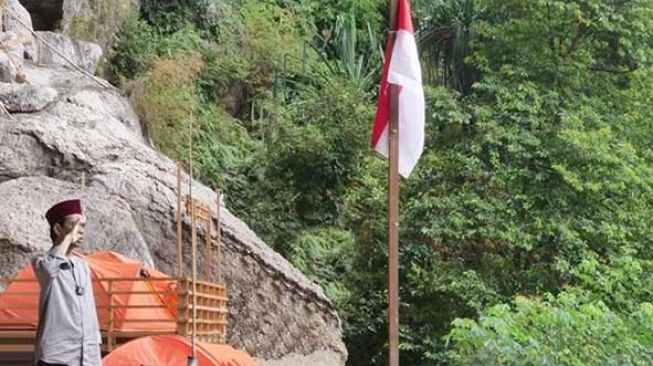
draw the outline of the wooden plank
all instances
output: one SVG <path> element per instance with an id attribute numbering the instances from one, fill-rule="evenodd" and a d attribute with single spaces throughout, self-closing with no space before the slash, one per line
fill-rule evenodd
<path id="1" fill-rule="evenodd" d="M 197 284 L 200 285 L 204 285 L 217 288 L 224 289 L 226 292 L 226 287 L 223 285 L 200 280 L 197 280 Z M 186 277 L 182 277 L 177 279 L 178 282 L 184 282 L 190 283 L 192 282 L 191 278 Z"/>
<path id="2" fill-rule="evenodd" d="M 170 306 L 165 304 L 163 305 L 97 305 L 96 308 L 99 309 L 148 309 L 169 308 Z"/>
<path id="3" fill-rule="evenodd" d="M 189 332 L 188 331 L 187 321 L 189 317 L 187 306 L 189 301 L 187 294 L 183 294 L 188 292 L 188 282 L 183 279 L 180 279 L 178 289 L 178 299 L 177 322 L 177 334 L 184 336 L 187 336 Z"/>
<path id="4" fill-rule="evenodd" d="M 157 278 L 153 277 L 144 278 L 140 277 L 110 277 L 108 278 L 93 278 L 92 281 L 94 283 L 103 283 L 112 281 L 115 282 L 142 282 L 146 281 L 155 282 L 167 281 L 176 282 L 177 280 L 176 278 L 172 277 Z M 37 279 L 10 279 L 0 278 L 0 283 L 37 283 Z"/>
<path id="5" fill-rule="evenodd" d="M 19 327 L 26 328 L 31 328 L 34 326 L 30 323 L 34 323 L 38 320 L 35 318 L 31 318 L 33 319 L 10 319 L 4 320 L 1 324 L 5 326 L 10 325 L 17 328 Z"/>
<path id="6" fill-rule="evenodd" d="M 212 336 L 217 335 L 216 333 L 212 332 L 205 331 L 203 332 L 199 332 L 198 330 L 197 335 L 203 336 L 201 335 L 208 336 Z"/>
<path id="7" fill-rule="evenodd" d="M 151 319 L 121 319 L 122 324 L 123 323 L 169 323 L 173 324 L 178 322 L 174 320 Z"/>
<path id="8" fill-rule="evenodd" d="M 0 330 L 0 337 L 1 339 L 10 338 L 31 338 L 35 337 L 36 333 L 36 330 Z"/>
<path id="9" fill-rule="evenodd" d="M 9 352 L 33 352 L 34 350 L 34 345 L 30 344 L 0 344 L 0 353 Z"/>
<path id="10" fill-rule="evenodd" d="M 38 309 L 38 305 L 30 305 L 23 304 L 19 305 L 8 305 L 0 306 L 0 310 L 14 310 L 19 309 L 21 310 Z"/>
<path id="11" fill-rule="evenodd" d="M 204 318 L 200 319 L 199 317 L 197 320 L 197 324 L 201 324 L 220 325 L 227 325 L 227 321 L 225 320 L 215 320 Z M 190 321 L 186 321 L 183 323 L 192 323 L 192 321 L 188 320 Z"/>
<path id="12" fill-rule="evenodd" d="M 201 320 L 201 319 L 197 321 L 197 324 L 202 324 L 221 325 L 226 325 L 228 324 L 226 320 Z M 185 321 L 180 323 L 188 324 L 190 324 L 193 322 L 189 320 Z"/>
<path id="13" fill-rule="evenodd" d="M 172 290 L 160 291 L 114 291 L 113 294 L 116 295 L 127 295 L 125 294 L 134 295 L 141 295 L 162 294 L 168 294 L 174 292 L 174 290 L 170 289 Z"/>
<path id="14" fill-rule="evenodd" d="M 114 334 L 116 338 L 138 338 L 151 335 L 158 335 L 173 334 L 166 330 L 159 330 L 137 331 L 121 331 L 115 330 Z"/>
<path id="15" fill-rule="evenodd" d="M 176 283 L 176 279 L 172 277 L 159 278 L 151 277 L 144 278 L 142 277 L 134 278 L 136 277 L 109 277 L 107 278 L 93 278 L 93 282 L 111 282 L 109 281 L 118 282 L 142 282 L 146 281 L 151 282 L 159 282 L 163 281 Z M 32 282 L 36 282 L 34 279 Z"/>
<path id="16" fill-rule="evenodd" d="M 218 301 L 225 304 L 229 301 L 228 300 L 226 297 L 220 296 L 215 296 L 200 294 L 198 292 L 198 298 L 208 299 Z M 179 295 L 191 295 L 192 297 L 192 291 L 189 291 Z"/>
<path id="17" fill-rule="evenodd" d="M 197 306 L 197 310 L 201 311 L 202 310 L 207 310 L 212 312 L 212 314 L 220 314 L 224 313 L 225 314 L 227 313 L 227 309 L 225 308 L 221 309 L 217 309 L 210 307 L 199 305 Z M 193 306 L 192 304 L 188 306 L 189 310 L 192 310 Z"/>
<path id="18" fill-rule="evenodd" d="M 206 288 L 218 289 L 224 291 L 226 291 L 226 289 L 220 285 L 216 285 L 207 283 L 208 282 L 198 280 L 197 282 L 197 286 L 199 287 L 202 286 L 209 286 Z M 189 283 L 193 282 L 189 280 L 188 283 Z"/>

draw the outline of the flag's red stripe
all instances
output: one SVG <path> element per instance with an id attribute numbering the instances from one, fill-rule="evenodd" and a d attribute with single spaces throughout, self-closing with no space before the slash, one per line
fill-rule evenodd
<path id="1" fill-rule="evenodd" d="M 397 30 L 405 30 L 414 33 L 414 30 L 411 17 L 410 8 L 408 0 L 400 0 L 398 5 L 398 9 Z"/>
<path id="2" fill-rule="evenodd" d="M 394 37 L 388 37 L 385 53 L 385 60 L 382 73 L 380 88 L 377 101 L 377 108 L 371 138 L 371 146 L 374 147 L 377 145 L 379 139 L 389 122 L 390 114 L 390 91 L 389 84 L 387 80 L 394 41 Z"/>
<path id="3" fill-rule="evenodd" d="M 394 41 L 394 35 L 388 38 L 385 53 L 385 60 L 382 73 L 380 88 L 377 101 L 377 109 L 371 137 L 371 146 L 374 147 L 378 144 L 379 139 L 389 122 L 390 116 L 390 88 L 387 80 Z M 398 5 L 397 20 L 397 29 L 414 32 L 408 0 L 400 0 Z"/>

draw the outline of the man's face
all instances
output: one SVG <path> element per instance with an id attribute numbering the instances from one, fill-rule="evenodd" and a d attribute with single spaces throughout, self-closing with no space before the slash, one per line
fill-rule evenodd
<path id="1" fill-rule="evenodd" d="M 65 236 L 74 229 L 76 223 L 79 221 L 79 229 L 78 233 L 79 235 L 79 239 L 73 243 L 71 243 L 78 247 L 82 244 L 84 239 L 86 220 L 86 216 L 79 214 L 72 214 L 74 215 L 69 215 L 65 217 L 62 227 L 63 228 L 62 233 Z"/>

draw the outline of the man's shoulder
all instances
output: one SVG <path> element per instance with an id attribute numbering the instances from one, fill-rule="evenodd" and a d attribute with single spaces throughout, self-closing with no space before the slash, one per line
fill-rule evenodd
<path id="1" fill-rule="evenodd" d="M 69 259 L 75 263 L 83 263 L 87 264 L 88 263 L 86 259 L 83 257 L 78 254 L 80 253 L 73 253 L 73 254 L 69 256 Z"/>
<path id="2" fill-rule="evenodd" d="M 65 258 L 64 254 L 63 253 L 59 247 L 55 246 L 53 246 L 47 250 L 39 252 L 36 254 L 31 258 L 31 262 L 34 263 L 39 260 L 44 259 L 51 257 Z"/>

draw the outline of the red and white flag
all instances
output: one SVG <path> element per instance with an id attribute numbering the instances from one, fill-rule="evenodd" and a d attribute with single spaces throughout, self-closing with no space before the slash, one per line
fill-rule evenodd
<path id="1" fill-rule="evenodd" d="M 424 96 L 422 84 L 421 71 L 408 0 L 399 0 L 397 15 L 397 30 L 395 39 L 389 37 L 385 53 L 385 59 L 371 140 L 372 147 L 379 153 L 387 158 L 389 154 L 389 121 L 391 113 L 390 84 L 398 85 L 399 89 L 398 115 L 399 119 L 399 172 L 401 176 L 408 177 L 422 153 L 424 145 L 424 132 L 425 110 Z"/>

